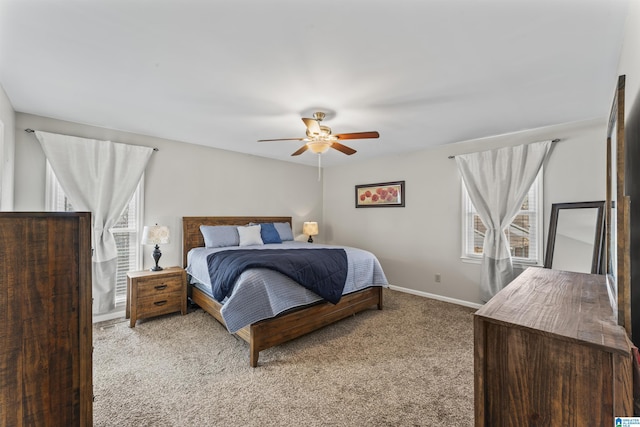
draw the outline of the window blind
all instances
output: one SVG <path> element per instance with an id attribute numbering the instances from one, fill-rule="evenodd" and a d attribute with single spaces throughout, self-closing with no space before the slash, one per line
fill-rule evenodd
<path id="1" fill-rule="evenodd" d="M 504 231 L 510 243 L 511 254 L 515 262 L 532 263 L 539 264 L 542 259 L 541 255 L 542 235 L 542 178 L 543 174 L 542 168 L 530 189 L 522 205 L 521 209 L 512 222 Z M 483 246 L 486 229 L 468 195 L 466 189 L 463 184 L 463 257 L 470 258 L 481 258 L 483 251 Z"/>

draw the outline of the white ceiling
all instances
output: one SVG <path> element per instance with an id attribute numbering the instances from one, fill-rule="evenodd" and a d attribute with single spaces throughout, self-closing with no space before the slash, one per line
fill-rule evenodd
<path id="1" fill-rule="evenodd" d="M 303 143 L 296 141 L 257 143 L 258 139 L 304 136 L 305 127 L 300 119 L 320 110 L 330 113 L 324 123 L 338 133 L 378 130 L 380 139 L 345 141 L 359 152 L 350 157 L 333 150 L 322 156 L 324 166 L 555 124 L 607 116 L 614 91 L 628 0 L 181 0 L 0 0 L 0 81 L 16 111 L 313 165 L 318 161 L 310 151 L 294 158 L 289 155 Z"/>

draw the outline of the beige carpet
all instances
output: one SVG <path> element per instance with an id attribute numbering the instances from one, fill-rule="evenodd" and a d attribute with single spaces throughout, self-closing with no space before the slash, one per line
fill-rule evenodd
<path id="1" fill-rule="evenodd" d="M 473 348 L 472 309 L 385 289 L 385 308 L 381 311 L 371 309 L 286 344 L 261 352 L 258 368 L 248 367 L 248 344 L 230 334 L 208 314 L 198 309 L 185 316 L 177 314 L 139 321 L 132 330 L 125 321 L 94 326 L 94 426 L 473 426 Z"/>

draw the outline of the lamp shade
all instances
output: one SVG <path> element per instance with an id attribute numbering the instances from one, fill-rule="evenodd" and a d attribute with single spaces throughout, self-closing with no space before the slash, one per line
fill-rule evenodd
<path id="1" fill-rule="evenodd" d="M 304 222 L 303 227 L 303 234 L 310 235 L 308 236 L 313 236 L 318 235 L 318 223 L 316 222 Z"/>
<path id="2" fill-rule="evenodd" d="M 142 244 L 149 245 L 168 244 L 170 241 L 170 237 L 169 228 L 166 226 L 161 226 L 157 225 L 151 226 L 146 226 L 143 228 L 142 239 Z"/>

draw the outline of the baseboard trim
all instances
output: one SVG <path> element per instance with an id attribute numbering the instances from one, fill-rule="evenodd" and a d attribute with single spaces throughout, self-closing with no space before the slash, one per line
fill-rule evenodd
<path id="1" fill-rule="evenodd" d="M 424 297 L 442 301 L 455 304 L 477 309 L 481 308 L 484 305 L 480 304 L 471 302 L 457 299 L 434 294 L 393 285 L 389 285 L 390 289 L 398 291 Z"/>
<path id="2" fill-rule="evenodd" d="M 92 319 L 92 323 L 97 323 L 110 320 L 116 319 L 121 317 L 124 318 L 125 316 L 125 311 L 124 309 L 120 310 L 119 308 L 119 310 L 99 315 L 94 314 Z"/>

